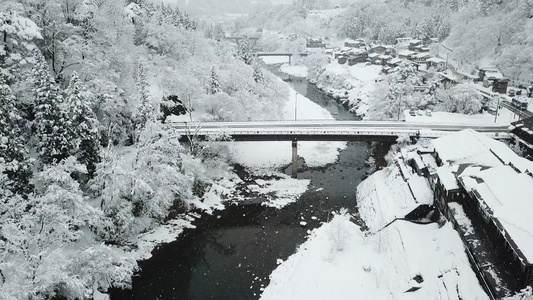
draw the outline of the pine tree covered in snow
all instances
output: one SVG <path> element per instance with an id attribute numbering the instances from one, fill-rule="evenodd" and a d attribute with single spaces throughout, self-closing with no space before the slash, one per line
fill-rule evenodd
<path id="1" fill-rule="evenodd" d="M 83 85 L 75 71 L 70 80 L 69 86 L 66 91 L 67 98 L 66 103 L 69 116 L 72 126 L 74 138 L 73 142 L 76 156 L 79 162 L 84 164 L 90 177 L 94 174 L 96 165 L 100 159 L 99 155 L 98 132 L 98 122 L 90 106 L 89 100 L 84 91 Z"/>
<path id="2" fill-rule="evenodd" d="M 211 84 L 210 89 L 211 94 L 216 94 L 222 91 L 221 90 L 219 79 L 217 73 L 215 72 L 215 68 L 213 65 L 211 72 L 211 76 L 210 80 Z"/>
<path id="3" fill-rule="evenodd" d="M 246 37 L 242 38 L 244 39 L 239 40 L 238 50 L 238 54 L 241 59 L 247 64 L 249 65 L 251 64 L 253 59 L 251 45 L 249 39 Z"/>
<path id="4" fill-rule="evenodd" d="M 143 62 L 139 62 L 137 73 L 136 83 L 140 94 L 140 99 L 134 117 L 135 125 L 135 129 L 138 131 L 142 130 L 148 120 L 155 118 L 155 112 L 154 108 L 150 102 L 149 97 L 147 77 L 146 70 Z"/>
<path id="5" fill-rule="evenodd" d="M 57 163 L 71 155 L 73 149 L 72 140 L 73 129 L 67 114 L 63 107 L 63 99 L 57 86 L 53 80 L 45 60 L 40 52 L 36 50 L 36 63 L 33 69 L 33 76 L 35 87 L 35 119 L 33 123 L 34 130 L 36 137 L 36 143 L 38 155 L 44 164 Z"/>
<path id="6" fill-rule="evenodd" d="M 263 83 L 264 81 L 264 76 L 262 71 L 261 66 L 256 59 L 253 59 L 252 65 L 253 69 L 253 77 L 255 82 L 259 83 Z"/>
<path id="7" fill-rule="evenodd" d="M 9 187 L 12 192 L 16 193 L 27 194 L 32 189 L 29 183 L 32 173 L 28 155 L 28 151 L 22 137 L 22 119 L 15 105 L 15 99 L 7 82 L 8 75 L 4 70 L 0 70 L 0 157 L 6 165 L 5 173 L 8 177 L 10 181 Z"/>

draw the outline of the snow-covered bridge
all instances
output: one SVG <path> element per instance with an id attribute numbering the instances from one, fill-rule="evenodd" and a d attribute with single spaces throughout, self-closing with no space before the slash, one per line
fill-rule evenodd
<path id="1" fill-rule="evenodd" d="M 224 135 L 231 136 L 234 141 L 351 141 L 393 139 L 405 135 L 416 137 L 436 138 L 452 132 L 468 129 L 472 129 L 498 139 L 508 139 L 508 126 L 502 125 L 476 125 L 442 124 L 412 123 L 405 122 L 363 121 L 307 120 L 299 121 L 266 121 L 244 122 L 207 122 L 203 123 L 195 122 L 186 122 L 172 123 L 175 129 L 184 137 L 193 135 L 200 139 L 215 135 Z"/>
<path id="2" fill-rule="evenodd" d="M 289 59 L 289 65 L 293 64 L 292 63 L 292 57 L 293 55 L 304 56 L 308 56 L 308 53 L 302 53 L 296 54 L 290 53 L 286 53 L 268 52 L 270 53 L 264 52 L 257 52 L 252 54 L 257 57 L 272 57 L 287 56 Z"/>
<path id="3" fill-rule="evenodd" d="M 266 121 L 244 122 L 208 122 L 204 123 L 192 122 L 181 122 L 171 123 L 174 128 L 181 134 L 184 141 L 188 141 L 206 139 L 211 136 L 230 137 L 235 141 L 292 141 L 292 173 L 294 177 L 297 173 L 298 141 L 381 141 L 385 140 L 394 141 L 397 137 L 407 135 L 413 137 L 436 138 L 454 132 L 470 128 L 494 138 L 503 139 L 509 138 L 507 126 L 497 125 L 468 125 L 413 123 L 401 122 L 315 120 L 303 120 L 299 121 Z"/>

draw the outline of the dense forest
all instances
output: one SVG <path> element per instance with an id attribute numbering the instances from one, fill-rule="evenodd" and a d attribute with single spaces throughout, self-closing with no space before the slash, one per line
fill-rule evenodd
<path id="1" fill-rule="evenodd" d="M 224 176 L 228 166 L 225 159 L 195 143 L 193 148 L 181 145 L 166 116 L 188 112 L 197 120 L 246 120 L 275 117 L 280 112 L 287 90 L 273 75 L 266 73 L 250 54 L 250 45 L 245 42 L 237 49 L 222 39 L 225 30 L 221 25 L 198 20 L 178 8 L 141 1 L 99 0 L 19 0 L 0 2 L 0 187 L 0 299 L 47 299 L 54 295 L 74 299 L 92 298 L 96 290 L 103 292 L 112 287 L 127 287 L 137 266 L 136 260 L 126 253 L 131 250 L 133 237 L 152 228 L 172 215 L 190 209 L 192 200 L 201 196 L 206 186 Z"/>
<path id="2" fill-rule="evenodd" d="M 299 0 L 290 5 L 279 7 L 261 7 L 247 19 L 247 24 L 288 33 L 295 33 L 315 37 L 361 38 L 393 45 L 397 38 L 410 37 L 425 40 L 436 38 L 450 50 L 441 47 L 441 56 L 449 56 L 456 66 L 470 73 L 477 67 L 490 65 L 499 67 L 505 75 L 515 80 L 532 81 L 533 65 L 533 2 L 529 0 L 513 0 L 507 1 L 489 0 L 358 0 L 351 4 L 335 5 L 326 0 Z M 310 12 L 316 9 L 333 9 L 332 13 L 317 19 Z"/>

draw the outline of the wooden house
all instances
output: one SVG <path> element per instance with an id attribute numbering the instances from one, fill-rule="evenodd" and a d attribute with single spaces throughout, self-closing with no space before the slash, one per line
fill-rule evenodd
<path id="1" fill-rule="evenodd" d="M 427 59 L 431 58 L 431 55 L 429 53 L 425 52 L 421 53 L 419 53 L 412 55 L 412 58 L 415 62 L 420 63 L 424 63 L 428 60 Z"/>
<path id="2" fill-rule="evenodd" d="M 501 78 L 496 78 L 492 79 L 492 91 L 495 92 L 502 94 L 506 94 L 507 92 L 508 86 L 510 79 L 505 77 Z"/>
<path id="3" fill-rule="evenodd" d="M 445 61 L 442 59 L 435 57 L 431 57 L 426 60 L 427 68 L 427 69 L 431 69 L 432 68 L 437 71 L 443 71 L 445 68 Z"/>
<path id="4" fill-rule="evenodd" d="M 320 38 L 307 38 L 306 48 L 325 48 L 325 42 Z"/>
<path id="5" fill-rule="evenodd" d="M 377 61 L 381 58 L 379 58 L 381 55 L 377 53 L 369 53 L 368 56 L 368 61 L 374 64 L 377 64 Z"/>
<path id="6" fill-rule="evenodd" d="M 412 57 L 418 53 L 413 51 L 407 50 L 405 50 L 398 53 L 398 57 L 401 59 L 410 60 L 412 60 Z"/>
<path id="7" fill-rule="evenodd" d="M 511 130 L 509 133 L 512 142 L 516 145 L 523 151 L 525 152 L 525 156 L 530 159 L 533 159 L 533 117 L 531 117 L 516 121 L 511 123 Z"/>
<path id="8" fill-rule="evenodd" d="M 370 48 L 369 52 L 372 53 L 376 53 L 382 55 L 383 55 L 387 54 L 387 50 L 389 50 L 389 55 L 390 53 L 390 49 L 382 45 L 378 45 Z"/>
<path id="9" fill-rule="evenodd" d="M 414 40 L 410 40 L 409 43 L 408 50 L 412 51 L 416 51 L 417 47 L 419 46 L 423 46 L 422 41 L 417 39 L 412 39 Z"/>

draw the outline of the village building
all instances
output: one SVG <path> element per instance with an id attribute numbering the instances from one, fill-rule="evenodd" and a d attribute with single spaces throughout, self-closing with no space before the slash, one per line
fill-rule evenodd
<path id="1" fill-rule="evenodd" d="M 429 69 L 433 69 L 438 72 L 446 70 L 445 69 L 445 61 L 442 59 L 436 57 L 432 57 L 426 60 L 427 67 L 428 71 Z"/>
<path id="2" fill-rule="evenodd" d="M 519 156 L 504 144 L 472 130 L 464 130 L 431 141 L 433 161 L 425 157 L 429 153 L 418 151 L 407 154 L 402 154 L 417 173 L 427 178 L 434 193 L 434 203 L 458 231 L 464 244 L 466 252 L 483 285 L 491 296 L 498 299 L 518 291 L 527 286 L 533 286 L 533 228 L 530 224 L 530 219 L 533 214 L 533 162 Z"/>
<path id="3" fill-rule="evenodd" d="M 369 53 L 368 56 L 368 61 L 374 64 L 380 64 L 377 62 L 381 59 L 378 57 L 382 56 L 378 53 Z"/>
<path id="4" fill-rule="evenodd" d="M 414 40 L 410 40 L 409 43 L 408 50 L 416 52 L 417 51 L 417 47 L 421 46 L 423 47 L 422 41 L 417 39 L 412 39 Z"/>
<path id="5" fill-rule="evenodd" d="M 398 53 L 398 57 L 401 59 L 404 59 L 411 60 L 413 56 L 417 54 L 418 53 L 413 51 L 407 50 L 405 50 Z"/>
<path id="6" fill-rule="evenodd" d="M 490 67 L 488 68 L 481 68 L 478 73 L 478 80 L 483 81 L 483 86 L 486 87 L 492 86 L 492 91 L 502 94 L 506 94 L 510 80 L 509 78 L 503 76 L 499 70 L 495 68 Z"/>
<path id="7" fill-rule="evenodd" d="M 413 38 L 407 37 L 403 38 L 397 38 L 396 41 L 396 46 L 397 50 L 402 51 L 402 50 L 406 50 L 409 46 L 409 41 L 413 40 L 411 39 Z"/>
<path id="8" fill-rule="evenodd" d="M 325 48 L 326 46 L 325 42 L 321 39 L 323 38 L 307 38 L 306 48 Z"/>
<path id="9" fill-rule="evenodd" d="M 381 55 L 390 54 L 390 48 L 387 47 L 382 45 L 375 45 L 377 46 L 373 46 L 369 49 L 369 53 L 376 53 Z M 387 53 L 387 50 L 389 50 L 389 53 Z"/>
<path id="10" fill-rule="evenodd" d="M 425 63 L 428 59 L 432 57 L 429 53 L 425 52 L 421 52 L 423 53 L 420 53 L 412 55 L 412 59 L 416 62 L 419 63 Z"/>
<path id="11" fill-rule="evenodd" d="M 509 134 L 512 138 L 512 142 L 521 150 L 525 152 L 525 156 L 530 159 L 533 158 L 533 117 L 528 118 L 524 119 L 511 123 L 511 130 Z"/>

